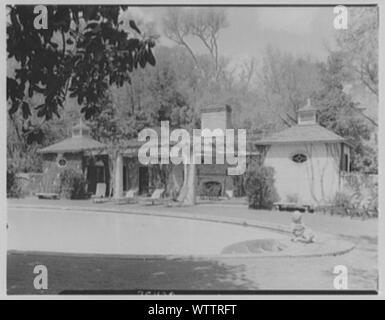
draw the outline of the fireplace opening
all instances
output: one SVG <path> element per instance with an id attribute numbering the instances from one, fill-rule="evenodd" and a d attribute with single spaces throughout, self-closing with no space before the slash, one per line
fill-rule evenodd
<path id="1" fill-rule="evenodd" d="M 205 198 L 214 199 L 220 197 L 222 193 L 222 185 L 220 182 L 216 181 L 207 181 L 202 184 L 201 195 L 201 196 Z"/>

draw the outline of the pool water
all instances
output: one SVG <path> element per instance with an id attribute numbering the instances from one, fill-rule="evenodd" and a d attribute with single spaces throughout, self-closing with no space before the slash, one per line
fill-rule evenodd
<path id="1" fill-rule="evenodd" d="M 272 241 L 288 238 L 285 235 L 262 229 L 245 226 L 178 218 L 119 213 L 31 209 L 9 208 L 8 213 L 8 250 L 85 254 L 152 255 L 207 255 L 230 254 L 235 253 L 236 244 L 265 239 Z"/>

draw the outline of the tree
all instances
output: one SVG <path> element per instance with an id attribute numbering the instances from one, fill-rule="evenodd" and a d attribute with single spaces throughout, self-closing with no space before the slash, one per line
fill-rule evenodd
<path id="1" fill-rule="evenodd" d="M 131 75 L 131 83 L 121 88 L 111 87 L 113 101 L 121 112 L 120 118 L 125 120 L 120 122 L 120 126 L 126 126 L 129 122 L 131 127 L 136 127 L 134 123 L 141 119 L 147 119 L 150 126 L 159 126 L 161 121 L 169 121 L 171 128 L 187 128 L 196 124 L 195 99 L 195 92 L 198 86 L 194 72 L 194 66 L 191 62 L 191 58 L 182 50 L 178 48 L 170 48 L 159 46 L 155 51 L 157 58 L 157 68 L 148 68 L 135 70 Z"/>
<path id="2" fill-rule="evenodd" d="M 192 128 L 196 122 L 194 110 L 190 107 L 189 98 L 186 88 L 190 82 L 190 68 L 184 64 L 182 59 L 181 64 L 184 68 L 179 69 L 179 63 L 174 63 L 179 60 L 174 57 L 179 55 L 179 49 L 172 49 L 165 47 L 159 47 L 156 52 L 157 58 L 157 67 L 134 70 L 131 75 L 131 82 L 121 87 L 112 86 L 102 103 L 103 108 L 99 108 L 97 113 L 92 118 L 93 137 L 107 145 L 110 161 L 110 184 L 113 188 L 114 165 L 118 151 L 126 145 L 129 139 L 134 139 L 142 129 L 160 126 L 160 121 L 169 121 L 171 129 L 176 128 Z"/>
<path id="3" fill-rule="evenodd" d="M 206 77 L 210 76 L 208 70 L 204 67 L 199 59 L 197 54 L 189 43 L 188 37 L 194 37 L 200 41 L 207 51 L 211 59 L 213 67 L 212 77 L 217 80 L 223 70 L 223 63 L 220 58 L 218 43 L 219 32 L 228 25 L 225 9 L 221 8 L 169 8 L 163 20 L 164 27 L 166 36 L 173 41 L 187 49 L 194 61 L 196 65 Z"/>
<path id="4" fill-rule="evenodd" d="M 351 96 L 345 92 L 343 82 L 345 78 L 343 62 L 343 58 L 340 53 L 335 53 L 329 56 L 327 63 L 320 65 L 320 71 L 322 83 L 322 87 L 314 94 L 315 102 L 320 111 L 319 118 L 319 123 L 329 129 L 354 143 L 355 146 L 352 154 L 352 169 L 367 172 L 377 172 L 377 148 L 368 147 L 371 145 L 370 141 L 374 126 L 357 112 L 358 104 L 353 101 Z"/>
<path id="5" fill-rule="evenodd" d="M 42 156 L 35 151 L 43 146 L 49 144 L 56 142 L 57 140 L 66 136 L 70 123 L 68 123 L 69 116 L 71 113 L 69 109 L 59 121 L 55 119 L 49 122 L 42 124 L 37 130 L 29 131 L 32 122 L 36 121 L 36 115 L 32 115 L 29 119 L 24 119 L 20 110 L 13 114 L 7 116 L 7 161 L 19 172 L 41 172 L 42 168 Z M 36 99 L 27 99 L 31 106 L 38 105 Z"/>
<path id="6" fill-rule="evenodd" d="M 315 91 L 321 87 L 319 73 L 319 69 L 316 62 L 312 61 L 309 57 L 300 57 L 296 58 L 289 54 L 283 53 L 272 47 L 267 47 L 262 63 L 262 67 L 259 73 L 258 83 L 259 93 L 263 100 L 263 104 L 273 113 L 275 119 L 286 126 L 290 126 L 296 124 L 296 112 L 311 95 Z"/>
<path id="7" fill-rule="evenodd" d="M 359 7 L 359 8 L 349 8 L 349 25 L 346 30 L 342 30 L 337 33 L 337 37 L 338 51 L 342 53 L 344 64 L 353 79 L 360 82 L 373 94 L 378 98 L 378 11 L 378 7 Z"/>
<path id="8" fill-rule="evenodd" d="M 377 116 L 378 108 L 378 9 L 375 7 L 361 8 L 349 8 L 349 27 L 345 30 L 339 30 L 336 37 L 337 43 L 336 51 L 341 57 L 343 64 L 346 79 L 352 87 L 351 92 L 356 94 L 356 99 L 361 101 L 365 105 L 366 109 L 355 109 L 359 113 L 374 125 L 378 126 Z"/>
<path id="9" fill-rule="evenodd" d="M 127 9 L 127 6 L 102 6 L 98 5 L 88 6 L 47 6 L 48 14 L 48 29 L 35 29 L 34 24 L 34 6 L 18 5 L 7 6 L 8 21 L 7 26 L 7 48 L 8 58 L 16 61 L 15 71 L 7 76 L 7 99 L 11 106 L 8 111 L 11 116 L 20 109 L 24 119 L 28 119 L 36 112 L 37 117 L 43 119 L 42 122 L 52 119 L 54 115 L 60 118 L 60 108 L 64 108 L 64 103 L 68 92 L 70 97 L 74 97 L 82 107 L 81 111 L 87 119 L 95 113 L 109 86 L 113 84 L 119 86 L 130 81 L 130 73 L 139 66 L 143 68 L 148 63 L 154 66 L 155 62 L 152 50 L 155 44 L 152 38 L 140 38 L 140 31 L 133 20 L 129 24 L 135 35 L 128 31 L 120 28 L 119 14 Z M 44 97 L 44 102 L 32 109 L 27 98 L 39 94 Z M 31 131 L 36 130 L 36 126 L 32 126 Z"/>

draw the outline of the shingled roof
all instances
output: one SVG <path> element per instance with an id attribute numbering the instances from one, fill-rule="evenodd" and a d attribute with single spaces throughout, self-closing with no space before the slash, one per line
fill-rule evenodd
<path id="1" fill-rule="evenodd" d="M 76 137 L 71 137 L 63 140 L 55 144 L 49 146 L 42 149 L 38 150 L 39 153 L 50 153 L 79 152 L 89 150 L 100 149 L 105 147 L 105 145 L 89 137 L 85 136 L 80 136 Z"/>
<path id="2" fill-rule="evenodd" d="M 287 143 L 296 143 L 301 142 L 305 143 L 316 142 L 335 142 L 348 143 L 344 138 L 325 128 L 317 124 L 313 124 L 309 125 L 296 125 L 276 133 L 271 134 L 260 140 L 255 143 L 258 145 L 265 145 Z"/>
<path id="3" fill-rule="evenodd" d="M 95 140 L 90 137 L 90 129 L 83 121 L 80 116 L 79 123 L 72 127 L 71 133 L 71 137 L 63 140 L 55 144 L 46 147 L 37 151 L 40 153 L 59 153 L 70 152 L 75 153 L 88 150 L 92 150 L 105 148 L 105 145 Z"/>

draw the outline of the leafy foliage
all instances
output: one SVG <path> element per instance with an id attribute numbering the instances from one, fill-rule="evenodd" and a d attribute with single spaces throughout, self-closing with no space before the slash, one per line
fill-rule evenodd
<path id="1" fill-rule="evenodd" d="M 333 206 L 338 207 L 344 208 L 348 208 L 351 207 L 351 195 L 345 192 L 336 192 L 336 193 L 332 202 Z"/>
<path id="2" fill-rule="evenodd" d="M 359 208 L 374 211 L 378 211 L 378 183 L 377 179 L 373 176 L 368 175 L 360 173 L 351 173 L 345 177 L 345 188 L 347 192 L 351 195 L 351 201 L 350 205 L 354 208 Z"/>
<path id="3" fill-rule="evenodd" d="M 87 118 L 94 114 L 109 85 L 121 86 L 126 82 L 130 82 L 130 73 L 139 66 L 143 68 L 148 63 L 155 66 L 155 59 L 151 50 L 155 44 L 153 39 L 141 39 L 120 28 L 119 15 L 122 10 L 126 10 L 127 6 L 103 6 L 99 5 L 87 6 L 47 6 L 48 12 L 48 29 L 34 29 L 34 6 L 14 5 L 8 7 L 9 22 L 7 26 L 7 51 L 9 59 L 14 58 L 18 64 L 13 76 L 7 77 L 7 99 L 12 103 L 8 113 L 13 114 L 21 108 L 24 119 L 31 117 L 33 110 L 25 97 L 31 97 L 35 94 L 42 94 L 45 102 L 35 107 L 37 116 L 49 120 L 55 115 L 60 118 L 59 108 L 63 108 L 64 101 L 69 90 L 71 97 L 76 97 L 79 104 L 83 106 L 81 110 Z M 141 34 L 134 21 L 130 21 L 130 25 L 137 35 Z"/>
<path id="4" fill-rule="evenodd" d="M 366 13 L 362 23 L 351 28 L 343 35 L 350 38 L 340 41 L 344 56 L 332 52 L 327 63 L 319 63 L 310 58 L 297 57 L 268 47 L 261 61 L 243 61 L 244 65 L 234 67 L 238 61 L 230 61 L 222 56 L 217 41 L 221 32 L 228 24 L 225 10 L 218 10 L 214 8 L 170 11 L 164 15 L 167 36 L 180 46 L 153 48 L 154 38 L 148 38 L 143 34 L 144 26 L 131 23 L 132 15 L 127 18 L 129 24 L 120 24 L 121 14 L 131 14 L 122 6 L 47 6 L 49 30 L 34 30 L 33 25 L 33 6 L 8 6 L 7 42 L 8 60 L 16 63 L 15 72 L 7 77 L 7 94 L 11 127 L 17 127 L 18 133 L 13 129 L 8 138 L 8 157 L 19 164 L 23 171 L 39 169 L 39 160 L 35 155 L 36 148 L 52 143 L 66 136 L 66 130 L 80 113 L 67 110 L 60 111 L 65 98 L 67 102 L 77 101 L 82 104 L 82 112 L 91 120 L 95 138 L 116 148 L 137 135 L 143 127 L 157 127 L 161 120 L 169 120 L 172 127 L 199 128 L 199 113 L 201 107 L 214 103 L 227 103 L 233 107 L 233 124 L 237 127 L 247 128 L 261 135 L 295 123 L 295 112 L 310 95 L 315 105 L 320 106 L 320 124 L 357 143 L 353 156 L 353 169 L 372 173 L 377 171 L 377 144 L 370 139 L 374 131 L 369 120 L 364 117 L 355 98 L 348 94 L 346 88 L 351 82 L 351 74 L 354 68 L 368 66 L 371 75 L 376 69 L 376 26 Z M 354 49 L 354 64 L 347 63 L 347 43 Z M 50 120 L 30 131 L 33 122 L 42 119 Z M 154 64 L 152 50 L 156 55 L 157 67 L 139 68 L 148 64 Z M 243 192 L 243 176 L 237 180 L 241 196 Z M 204 46 L 206 54 L 198 54 L 197 43 Z M 34 100 L 36 94 L 44 97 L 40 103 Z M 364 37 L 358 38 L 362 30 Z M 60 115 L 62 119 L 56 119 L 55 115 Z M 369 80 L 369 72 L 364 79 Z"/>
<path id="5" fill-rule="evenodd" d="M 60 174 L 60 193 L 62 197 L 70 199 L 83 199 L 87 197 L 86 188 L 86 181 L 83 175 L 73 169 L 64 169 Z"/>
<path id="6" fill-rule="evenodd" d="M 344 72 L 343 59 L 341 53 L 335 53 L 330 55 L 326 64 L 320 65 L 321 80 L 322 86 L 320 90 L 315 93 L 316 105 L 320 108 L 319 123 L 322 125 L 354 143 L 355 147 L 352 154 L 352 169 L 357 170 L 371 172 L 377 172 L 377 155 L 376 146 L 371 146 L 370 140 L 373 130 L 372 125 L 361 113 L 357 103 L 353 102 L 352 97 L 344 91 L 344 82 L 345 76 Z"/>
<path id="7" fill-rule="evenodd" d="M 18 183 L 16 176 L 16 170 L 12 167 L 8 166 L 7 171 L 7 197 L 16 197 L 16 198 L 21 196 L 21 189 Z"/>
<path id="8" fill-rule="evenodd" d="M 343 32 L 337 33 L 337 42 L 339 50 L 342 54 L 344 65 L 351 79 L 360 83 L 364 86 L 373 94 L 378 98 L 378 27 L 379 23 L 377 7 L 361 7 L 349 11 L 349 28 Z"/>
<path id="9" fill-rule="evenodd" d="M 337 215 L 362 218 L 371 217 L 378 217 L 378 178 L 374 175 L 370 175 L 357 172 L 353 172 L 344 176 L 342 191 L 337 192 L 327 207 L 322 206 L 317 209 L 325 212 L 329 212 L 333 215 Z"/>
<path id="10" fill-rule="evenodd" d="M 261 166 L 255 163 L 251 164 L 246 171 L 245 186 L 246 193 L 248 198 L 249 208 L 258 209 L 271 209 L 274 203 L 274 202 L 278 201 L 278 195 L 274 185 L 274 169 L 270 167 Z"/>

